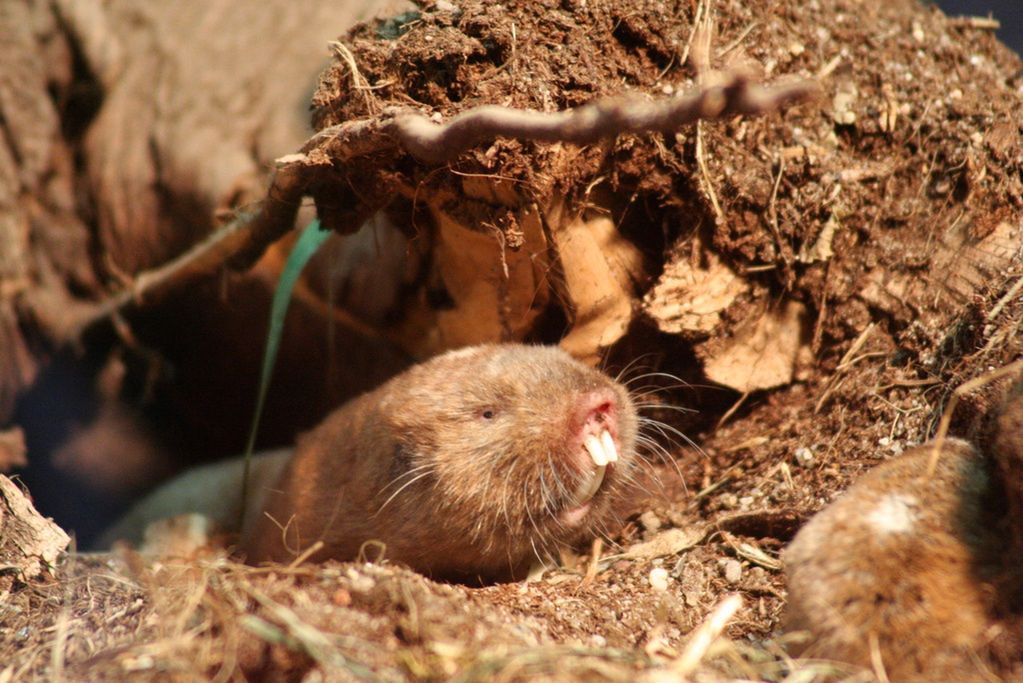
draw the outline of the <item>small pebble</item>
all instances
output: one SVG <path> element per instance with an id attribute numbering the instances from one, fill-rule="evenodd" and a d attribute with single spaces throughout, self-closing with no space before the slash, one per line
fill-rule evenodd
<path id="1" fill-rule="evenodd" d="M 662 522 L 653 511 L 646 511 L 640 515 L 639 520 L 640 523 L 647 532 L 656 532 L 661 528 Z"/>
<path id="2" fill-rule="evenodd" d="M 650 571 L 649 580 L 650 584 L 653 589 L 658 592 L 663 592 L 667 590 L 669 586 L 669 575 L 667 570 L 662 567 L 657 567 Z"/>
<path id="3" fill-rule="evenodd" d="M 352 601 L 352 597 L 349 591 L 343 588 L 340 588 L 331 595 L 331 602 L 335 605 L 341 607 L 347 607 L 351 605 Z"/>
<path id="4" fill-rule="evenodd" d="M 726 581 L 730 584 L 737 584 L 741 578 L 742 572 L 742 567 L 739 561 L 732 559 L 725 562 L 724 567 L 724 576 Z"/>
<path id="5" fill-rule="evenodd" d="M 814 460 L 814 455 L 811 449 L 804 447 L 800 447 L 795 450 L 794 456 L 798 464 L 804 467 L 810 466 Z"/>
<path id="6" fill-rule="evenodd" d="M 359 574 L 354 568 L 350 568 L 347 573 L 348 578 L 351 582 L 350 586 L 352 590 L 358 593 L 366 593 L 370 591 L 375 587 L 376 583 L 371 577 Z"/>

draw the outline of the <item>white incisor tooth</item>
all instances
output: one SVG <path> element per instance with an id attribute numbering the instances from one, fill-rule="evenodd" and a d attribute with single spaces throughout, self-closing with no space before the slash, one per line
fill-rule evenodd
<path id="1" fill-rule="evenodd" d="M 600 435 L 600 439 L 603 446 L 603 451 L 608 462 L 617 462 L 619 458 L 616 446 L 612 437 L 608 430 L 603 430 Z"/>
<path id="2" fill-rule="evenodd" d="M 595 494 L 599 488 L 603 480 L 606 469 L 606 466 L 599 466 L 591 474 L 587 475 L 579 485 L 575 491 L 574 504 L 581 505 L 589 501 Z"/>
<path id="3" fill-rule="evenodd" d="M 584 441 L 584 445 L 595 465 L 602 467 L 608 463 L 608 456 L 602 443 L 596 436 L 591 434 L 586 436 Z"/>

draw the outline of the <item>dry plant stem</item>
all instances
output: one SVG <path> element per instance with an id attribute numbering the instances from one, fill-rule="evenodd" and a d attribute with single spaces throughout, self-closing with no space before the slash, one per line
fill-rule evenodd
<path id="1" fill-rule="evenodd" d="M 943 413 L 933 442 L 933 446 L 926 473 L 928 478 L 933 476 L 945 442 L 954 412 L 961 397 L 1003 377 L 1014 374 L 1023 369 L 1023 358 L 998 369 L 967 381 L 955 389 Z"/>
<path id="2" fill-rule="evenodd" d="M 1001 28 L 1001 22 L 991 17 L 975 16 L 963 16 L 961 17 L 953 17 L 949 19 L 949 23 L 954 26 L 961 26 L 975 29 L 996 31 Z"/>
<path id="3" fill-rule="evenodd" d="M 250 213 L 243 214 L 182 255 L 160 267 L 138 274 L 127 288 L 96 307 L 74 326 L 64 343 L 78 341 L 85 330 L 131 304 L 140 304 L 226 267 L 236 270 L 247 270 L 269 246 L 291 230 L 302 198 L 320 176 L 321 169 L 334 170 L 352 160 L 372 154 L 402 149 L 423 163 L 443 163 L 479 144 L 503 137 L 544 142 L 564 142 L 582 145 L 621 135 L 649 132 L 667 133 L 701 120 L 714 120 L 729 116 L 767 114 L 816 95 L 819 86 L 813 81 L 800 81 L 768 87 L 752 84 L 743 74 L 715 73 L 692 93 L 658 101 L 637 95 L 602 99 L 566 112 L 546 113 L 486 105 L 465 111 L 441 125 L 420 114 L 393 107 L 372 118 L 345 122 L 318 132 L 305 143 L 299 153 L 277 159 L 276 171 L 265 199 Z"/>
<path id="4" fill-rule="evenodd" d="M 882 658 L 877 634 L 872 631 L 868 635 L 869 640 L 871 664 L 875 675 L 879 683 L 890 683 L 889 679 L 886 672 Z"/>
<path id="5" fill-rule="evenodd" d="M 815 405 L 814 414 L 818 414 L 828 399 L 838 387 L 843 378 L 845 372 L 855 364 L 856 355 L 865 343 L 877 324 L 872 322 L 861 332 L 847 351 L 843 356 L 832 377 L 829 381 L 827 387 Z"/>
<path id="6" fill-rule="evenodd" d="M 998 317 L 1006 305 L 1013 301 L 1023 288 L 1023 277 L 1020 277 L 1004 296 L 1002 296 L 989 312 L 986 317 L 986 321 L 990 323 Z"/>
<path id="7" fill-rule="evenodd" d="M 734 615 L 742 605 L 742 598 L 737 594 L 732 594 L 722 600 L 714 610 L 692 635 L 685 649 L 679 658 L 671 666 L 672 672 L 684 677 L 695 671 L 711 646 L 720 635 Z"/>
<path id="8" fill-rule="evenodd" d="M 250 585 L 243 585 L 242 589 L 270 613 L 300 645 L 305 652 L 316 661 L 344 669 L 359 679 L 376 679 L 368 668 L 355 662 L 349 662 L 333 644 L 328 634 L 303 621 L 295 611 L 272 600 Z"/>

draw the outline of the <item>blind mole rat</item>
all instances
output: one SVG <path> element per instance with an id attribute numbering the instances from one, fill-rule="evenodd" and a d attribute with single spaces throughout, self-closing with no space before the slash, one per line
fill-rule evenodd
<path id="1" fill-rule="evenodd" d="M 418 365 L 339 408 L 315 429 L 301 437 L 294 451 L 278 451 L 255 458 L 248 506 L 238 548 L 249 562 L 290 561 L 320 540 L 324 546 L 309 559 L 355 559 L 367 542 L 378 541 L 386 557 L 434 577 L 470 580 L 509 580 L 523 577 L 532 563 L 599 531 L 634 467 L 638 417 L 626 387 L 578 361 L 559 348 L 510 344 L 475 346 L 446 353 Z M 206 514 L 219 525 L 235 533 L 240 513 L 241 459 L 188 472 L 143 500 L 120 524 L 104 536 L 107 542 L 122 538 L 138 542 L 147 521 L 195 510 Z"/>

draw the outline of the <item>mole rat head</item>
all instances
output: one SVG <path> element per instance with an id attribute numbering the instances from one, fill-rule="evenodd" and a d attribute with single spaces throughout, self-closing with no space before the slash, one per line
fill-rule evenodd
<path id="1" fill-rule="evenodd" d="M 580 540 L 602 522 L 633 466 L 637 423 L 636 411 L 626 389 L 606 375 L 575 360 L 559 348 L 516 345 L 485 345 L 449 352 L 419 366 L 403 376 L 401 390 L 393 393 L 406 403 L 393 411 L 404 422 L 397 431 L 408 436 L 406 448 L 410 468 L 424 467 L 423 485 L 432 487 L 440 524 L 449 526 L 452 533 L 469 539 L 479 551 L 500 554 L 505 561 L 556 550 L 558 545 Z"/>

